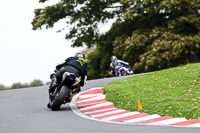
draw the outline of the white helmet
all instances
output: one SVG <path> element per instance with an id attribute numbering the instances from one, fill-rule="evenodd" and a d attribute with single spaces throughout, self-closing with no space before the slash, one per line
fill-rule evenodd
<path id="1" fill-rule="evenodd" d="M 116 56 L 112 56 L 111 59 L 111 61 L 117 60 L 117 57 Z"/>
<path id="2" fill-rule="evenodd" d="M 76 57 L 79 57 L 85 59 L 85 54 L 81 53 L 77 53 Z"/>

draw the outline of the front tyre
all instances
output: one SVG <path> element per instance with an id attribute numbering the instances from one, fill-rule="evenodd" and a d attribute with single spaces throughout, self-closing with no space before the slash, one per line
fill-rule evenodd
<path id="1" fill-rule="evenodd" d="M 54 99 L 50 99 L 50 108 L 54 111 L 60 110 L 59 109 L 60 107 L 64 102 L 66 98 L 69 94 L 69 88 L 66 86 L 62 86 L 62 87 L 59 92 L 56 92 L 55 96 L 56 95 Z"/>

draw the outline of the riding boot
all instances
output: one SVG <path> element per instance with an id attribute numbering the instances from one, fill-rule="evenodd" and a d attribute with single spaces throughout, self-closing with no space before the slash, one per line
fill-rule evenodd
<path id="1" fill-rule="evenodd" d="M 72 89 L 72 93 L 75 94 L 79 92 L 80 92 L 81 88 L 80 90 L 80 84 L 79 84 L 75 86 L 74 85 Z"/>
<path id="2" fill-rule="evenodd" d="M 52 93 L 54 90 L 58 85 L 57 78 L 55 74 L 51 74 L 50 78 L 51 78 L 52 81 L 50 86 L 49 87 L 49 93 Z"/>

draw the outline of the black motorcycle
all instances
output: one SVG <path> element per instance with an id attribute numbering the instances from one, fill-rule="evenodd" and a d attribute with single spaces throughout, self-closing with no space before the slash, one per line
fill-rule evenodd
<path id="1" fill-rule="evenodd" d="M 73 93 L 72 86 L 77 85 L 80 81 L 77 76 L 73 73 L 65 72 L 63 75 L 63 77 L 61 83 L 57 86 L 59 87 L 56 87 L 53 93 L 49 95 L 49 103 L 50 104 L 46 105 L 54 111 L 59 110 L 59 108 L 60 108 L 62 104 L 64 104 L 68 102 L 71 102 L 72 98 L 75 94 Z"/>

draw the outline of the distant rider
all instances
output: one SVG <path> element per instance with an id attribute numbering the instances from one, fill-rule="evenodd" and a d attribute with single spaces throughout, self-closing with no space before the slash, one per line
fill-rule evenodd
<path id="1" fill-rule="evenodd" d="M 121 60 L 118 60 L 116 56 L 112 56 L 111 59 L 110 68 L 112 72 L 115 76 L 118 76 L 119 74 L 119 69 L 122 67 L 126 67 L 130 68 L 129 65 L 130 64 Z"/>
<path id="2" fill-rule="evenodd" d="M 76 76 L 80 78 L 80 83 L 78 85 L 74 86 L 73 87 L 73 91 L 74 93 L 78 93 L 81 89 L 79 88 L 83 86 L 86 84 L 87 76 L 87 67 L 85 59 L 85 55 L 83 53 L 79 53 L 74 57 L 70 57 L 66 59 L 64 63 L 57 65 L 56 68 L 55 73 L 51 74 L 50 77 L 52 81 L 49 87 L 49 95 L 51 95 L 55 88 L 61 83 L 63 74 L 66 72 L 68 72 L 76 74 Z"/>

